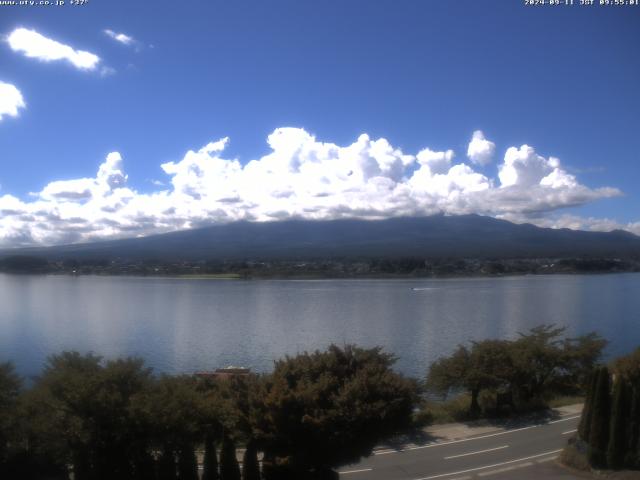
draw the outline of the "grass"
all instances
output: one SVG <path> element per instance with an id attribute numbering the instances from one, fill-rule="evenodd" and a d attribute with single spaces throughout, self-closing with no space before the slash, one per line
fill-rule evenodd
<path id="1" fill-rule="evenodd" d="M 552 398 L 546 402 L 549 408 L 556 408 L 566 406 L 579 404 L 583 404 L 585 400 L 585 396 L 570 396 L 558 396 Z"/>
<path id="2" fill-rule="evenodd" d="M 434 425 L 450 423 L 463 422 L 471 420 L 469 416 L 470 394 L 464 393 L 443 402 L 430 401 L 418 412 L 414 416 L 415 423 L 425 425 L 430 424 Z M 584 397 L 578 396 L 555 396 L 543 402 L 536 402 L 526 405 L 521 405 L 517 412 L 520 414 L 542 410 L 549 408 L 556 408 L 564 406 L 579 404 L 584 402 Z M 480 396 L 479 402 L 483 413 L 478 419 L 489 418 L 493 417 L 494 399 L 490 394 L 484 394 Z"/>
<path id="3" fill-rule="evenodd" d="M 468 414 L 470 402 L 470 396 L 467 394 L 462 394 L 443 402 L 430 402 L 420 413 L 416 414 L 417 418 L 422 421 L 429 419 L 431 424 L 442 424 L 460 422 L 469 420 Z"/>

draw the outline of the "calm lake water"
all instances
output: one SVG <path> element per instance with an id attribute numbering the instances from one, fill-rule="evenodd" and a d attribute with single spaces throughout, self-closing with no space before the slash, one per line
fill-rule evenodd
<path id="1" fill-rule="evenodd" d="M 607 355 L 625 354 L 640 344 L 640 274 L 538 276 L 434 280 L 382 280 L 240 281 L 110 277 L 29 276 L 0 275 L 0 361 L 12 359 L 21 375 L 37 374 L 47 356 L 67 349 L 90 351 L 109 357 L 136 355 L 143 357 L 156 371 L 174 373 L 210 369 L 231 364 L 248 366 L 259 372 L 270 370 L 273 360 L 286 354 L 326 347 L 331 343 L 356 343 L 362 346 L 380 345 L 398 356 L 397 370 L 422 377 L 431 361 L 452 351 L 460 342 L 490 338 L 513 338 L 519 332 L 542 323 L 565 325 L 570 336 L 595 330 L 611 341 Z"/>

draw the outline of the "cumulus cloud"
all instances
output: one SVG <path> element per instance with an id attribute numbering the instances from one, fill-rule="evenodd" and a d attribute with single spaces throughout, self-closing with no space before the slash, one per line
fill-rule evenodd
<path id="1" fill-rule="evenodd" d="M 528 145 L 508 148 L 496 180 L 476 171 L 470 165 L 456 161 L 453 150 L 437 151 L 426 148 L 414 155 L 405 153 L 384 138 L 374 139 L 364 133 L 348 146 L 320 141 L 302 128 L 278 128 L 267 139 L 269 150 L 265 155 L 243 163 L 224 154 L 230 139 L 223 138 L 186 153 L 184 157 L 160 165 L 169 180 L 150 193 L 141 193 L 129 187 L 122 157 L 118 152 L 111 152 L 99 167 L 96 176 L 50 182 L 28 202 L 9 195 L 0 196 L 0 245 L 49 244 L 143 235 L 240 220 L 269 221 L 291 218 L 319 219 L 362 218 L 376 219 L 397 216 L 421 216 L 439 213 L 452 214 L 476 213 L 524 221 L 531 218 L 546 220 L 560 209 L 621 194 L 615 187 L 589 188 L 567 173 L 557 158 L 540 156 Z"/>
<path id="2" fill-rule="evenodd" d="M 583 217 L 569 214 L 542 216 L 535 215 L 533 216 L 514 214 L 499 216 L 506 220 L 516 223 L 532 223 L 538 226 L 542 227 L 559 229 L 564 228 L 575 230 L 579 230 L 603 232 L 609 232 L 615 230 L 624 230 L 640 236 L 640 221 L 624 223 L 608 218 Z"/>
<path id="3" fill-rule="evenodd" d="M 19 110 L 26 107 L 22 94 L 14 85 L 0 81 L 0 122 L 5 115 L 14 117 L 18 116 Z"/>
<path id="4" fill-rule="evenodd" d="M 87 51 L 80 50 L 76 50 L 72 47 L 46 37 L 34 30 L 30 30 L 25 28 L 17 28 L 10 33 L 7 38 L 7 42 L 12 50 L 21 53 L 30 58 L 35 58 L 41 61 L 47 62 L 63 60 L 68 62 L 78 69 L 88 71 L 95 70 L 100 62 L 100 58 L 96 55 Z"/>
<path id="5" fill-rule="evenodd" d="M 573 187 L 577 186 L 577 182 L 574 176 L 561 169 L 559 160 L 553 157 L 545 158 L 537 154 L 533 148 L 527 145 L 522 145 L 520 148 L 510 147 L 507 151 L 504 158 L 504 162 L 499 168 L 499 178 L 503 187 L 513 186 L 526 187 L 530 187 L 538 185 L 544 185 L 554 187 L 558 187 L 562 186 Z"/>
<path id="6" fill-rule="evenodd" d="M 134 44 L 135 41 L 134 38 L 123 33 L 119 33 L 109 29 L 102 30 L 107 36 L 121 44 L 129 46 Z"/>
<path id="7" fill-rule="evenodd" d="M 492 161 L 495 150 L 495 144 L 492 142 L 486 139 L 482 131 L 478 130 L 473 133 L 472 138 L 468 146 L 467 155 L 471 162 L 480 165 L 487 165 Z"/>

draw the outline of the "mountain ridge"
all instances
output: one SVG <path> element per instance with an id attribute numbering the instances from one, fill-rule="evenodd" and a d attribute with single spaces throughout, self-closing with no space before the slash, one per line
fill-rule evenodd
<path id="1" fill-rule="evenodd" d="M 335 220 L 289 220 L 274 222 L 255 222 L 241 221 L 142 237 L 58 246 L 21 248 L 0 251 L 0 257 L 15 255 L 31 255 L 53 260 L 100 258 L 138 261 L 145 260 L 179 261 L 210 260 L 280 260 L 342 258 L 411 257 L 437 258 L 450 257 L 509 258 L 575 257 L 580 256 L 603 257 L 640 257 L 640 237 L 626 231 L 594 232 L 576 230 L 543 228 L 530 224 L 516 224 L 503 220 L 477 215 L 448 216 L 438 215 L 426 217 L 398 217 L 381 220 L 341 219 Z"/>

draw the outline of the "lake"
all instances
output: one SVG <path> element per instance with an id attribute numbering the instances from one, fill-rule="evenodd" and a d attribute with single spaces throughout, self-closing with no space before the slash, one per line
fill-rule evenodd
<path id="1" fill-rule="evenodd" d="M 141 355 L 157 372 L 184 373 L 230 365 L 250 366 L 254 371 L 269 371 L 275 358 L 307 350 L 322 349 L 332 343 L 355 343 L 364 347 L 380 345 L 399 356 L 396 369 L 411 376 L 424 376 L 429 364 L 440 356 L 450 353 L 459 343 L 488 338 L 515 338 L 518 333 L 545 322 L 566 326 L 568 335 L 574 336 L 595 330 L 611 341 L 608 357 L 626 353 L 640 345 L 640 274 L 611 274 L 607 275 L 569 275 L 478 278 L 388 280 L 258 280 L 250 281 L 120 277 L 20 276 L 0 275 L 0 361 L 12 360 L 22 375 L 38 374 L 47 356 L 65 350 L 92 351 L 108 358 L 127 355 Z"/>

